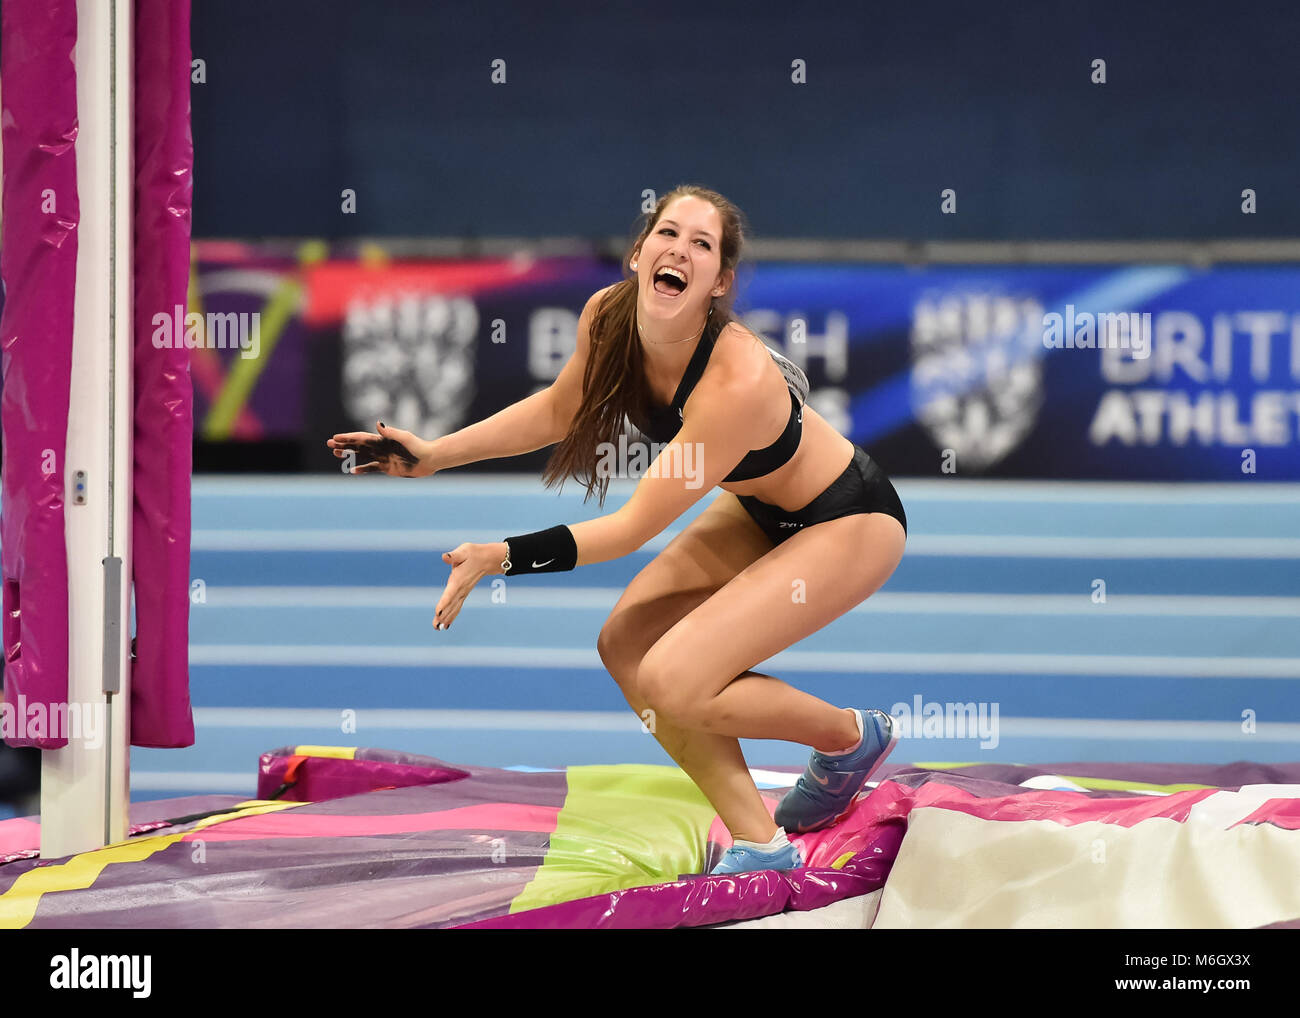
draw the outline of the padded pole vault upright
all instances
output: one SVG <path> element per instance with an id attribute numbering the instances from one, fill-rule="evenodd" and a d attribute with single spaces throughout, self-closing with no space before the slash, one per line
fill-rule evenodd
<path id="1" fill-rule="evenodd" d="M 103 726 L 98 740 L 72 732 L 66 747 L 41 754 L 41 857 L 59 857 L 126 839 L 129 801 L 129 609 L 131 472 L 131 243 L 132 227 L 131 0 L 79 0 L 77 4 L 76 74 L 79 122 L 76 152 L 80 217 L 65 481 L 69 606 L 69 717 L 73 704 Z M 84 482 L 84 503 L 77 486 Z"/>
<path id="2" fill-rule="evenodd" d="M 106 605 L 123 604 L 121 562 L 129 559 L 124 523 L 130 485 L 120 442 L 129 421 L 125 365 L 117 364 L 129 335 L 129 81 L 122 51 L 129 36 L 111 4 L 87 3 L 85 13 L 71 0 L 4 4 L 0 30 L 4 139 L 4 271 L 3 516 L 5 691 L 9 743 L 41 747 L 41 854 L 52 857 L 90 849 L 125 836 L 127 799 L 125 698 L 105 695 L 107 684 L 121 691 L 124 651 L 121 611 L 106 614 Z M 105 643 L 105 624 L 113 624 L 116 640 Z"/>
<path id="3" fill-rule="evenodd" d="M 70 731 L 65 747 L 41 754 L 41 856 L 58 857 L 126 839 L 129 795 L 129 741 L 128 579 L 130 574 L 132 274 L 131 0 L 81 0 L 76 5 L 76 72 L 78 117 L 75 153 L 80 210 L 65 478 L 65 515 L 68 569 L 68 715 L 75 705 L 83 716 L 102 723 L 98 739 Z M 84 482 L 84 500 L 76 486 Z"/>
<path id="4" fill-rule="evenodd" d="M 0 539 L 3 549 L 6 742 L 41 747 L 41 856 L 61 857 L 125 839 L 129 821 L 129 745 L 180 746 L 194 742 L 188 688 L 189 475 L 193 409 L 187 350 L 151 343 L 151 336 L 179 334 L 188 270 L 190 179 L 188 3 L 184 0 L 10 0 L 0 7 L 5 176 L 3 270 L 6 292 L 2 332 L 4 449 Z M 131 584 L 135 585 L 137 656 L 131 655 Z"/>

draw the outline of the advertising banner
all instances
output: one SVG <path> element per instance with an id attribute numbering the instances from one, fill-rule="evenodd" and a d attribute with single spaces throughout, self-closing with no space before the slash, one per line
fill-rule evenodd
<path id="1" fill-rule="evenodd" d="M 745 268 L 738 281 L 737 313 L 749 328 L 809 375 L 811 406 L 841 432 L 866 448 L 894 475 L 1146 480 L 1300 479 L 1300 266 L 1236 266 L 1202 270 L 1179 266 L 1027 266 L 929 267 L 765 262 Z M 249 284 L 258 279 L 264 310 L 259 351 L 229 350 L 215 380 L 239 371 L 263 379 L 226 400 L 216 429 L 211 411 L 221 403 L 221 385 L 195 426 L 205 437 L 301 436 L 309 450 L 337 431 L 372 430 L 377 419 L 431 438 L 478 421 L 551 383 L 574 349 L 578 315 L 590 294 L 620 278 L 618 265 L 602 257 L 394 259 L 377 250 L 349 257 L 305 256 L 276 263 L 249 250 Z M 545 454 L 491 461 L 491 469 L 537 469 Z M 337 469 L 328 452 L 309 458 L 309 468 Z M 257 304 L 226 290 L 205 300 Z"/>

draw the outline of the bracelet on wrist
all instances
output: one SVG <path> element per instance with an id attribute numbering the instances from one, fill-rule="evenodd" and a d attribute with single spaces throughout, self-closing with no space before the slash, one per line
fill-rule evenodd
<path id="1" fill-rule="evenodd" d="M 566 525 L 559 525 L 529 534 L 504 538 L 508 551 L 502 563 L 502 570 L 505 575 L 572 570 L 576 567 L 577 549 L 572 533 Z"/>

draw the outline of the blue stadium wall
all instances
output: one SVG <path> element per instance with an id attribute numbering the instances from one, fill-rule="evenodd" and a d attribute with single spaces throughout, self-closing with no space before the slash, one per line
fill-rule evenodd
<path id="1" fill-rule="evenodd" d="M 196 236 L 609 236 L 629 229 L 645 188 L 661 191 L 681 181 L 702 182 L 739 202 L 758 236 L 947 239 L 1251 238 L 1300 235 L 1300 207 L 1292 194 L 1300 135 L 1292 129 L 1300 66 L 1293 58 L 1300 8 L 1287 4 L 1062 2 L 794 5 L 766 0 L 701 5 L 465 2 L 360 4 L 352 0 L 194 0 L 193 43 L 205 80 L 193 86 Z M 940 192 L 955 190 L 957 214 L 940 214 Z M 356 191 L 356 214 L 340 212 L 343 188 Z M 1243 215 L 1241 191 L 1256 191 L 1258 212 Z M 1105 60 L 1106 83 L 1092 82 L 1094 60 Z M 806 84 L 791 81 L 795 60 L 805 61 Z"/>

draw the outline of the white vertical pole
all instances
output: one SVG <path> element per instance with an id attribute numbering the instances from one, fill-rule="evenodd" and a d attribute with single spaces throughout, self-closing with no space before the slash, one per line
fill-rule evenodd
<path id="1" fill-rule="evenodd" d="M 132 451 L 132 71 L 133 0 L 77 0 L 78 38 L 75 57 L 79 129 L 75 145 L 80 204 L 72 365 L 65 470 L 65 510 L 69 592 L 69 675 L 68 746 L 42 753 L 41 796 L 41 857 L 54 859 L 126 839 L 129 798 L 129 606 Z"/>

